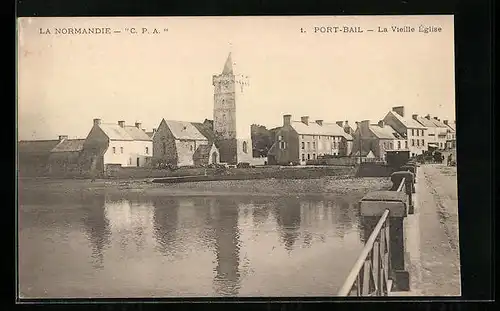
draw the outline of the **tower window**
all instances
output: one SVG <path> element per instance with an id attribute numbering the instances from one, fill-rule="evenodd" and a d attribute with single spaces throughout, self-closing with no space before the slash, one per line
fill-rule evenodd
<path id="1" fill-rule="evenodd" d="M 164 143 L 163 141 L 163 154 L 166 154 L 167 153 L 166 149 L 167 151 L 166 145 L 165 141 Z"/>
<path id="2" fill-rule="evenodd" d="M 247 153 L 248 152 L 248 148 L 247 143 L 248 142 L 244 141 L 242 147 L 244 153 Z"/>

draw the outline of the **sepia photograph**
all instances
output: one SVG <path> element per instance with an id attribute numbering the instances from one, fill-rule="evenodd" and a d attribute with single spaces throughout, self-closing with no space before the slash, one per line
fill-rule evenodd
<path id="1" fill-rule="evenodd" d="M 17 224 L 17 289 L 19 299 L 114 298 L 329 297 L 396 296 L 414 297 L 461 296 L 456 137 L 454 27 L 453 15 L 370 16 L 106 17 L 23 17 L 17 19 Z"/>

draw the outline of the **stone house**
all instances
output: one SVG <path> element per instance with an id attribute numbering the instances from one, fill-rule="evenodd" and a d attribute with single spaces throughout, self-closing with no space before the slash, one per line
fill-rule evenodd
<path id="1" fill-rule="evenodd" d="M 47 176 L 49 173 L 49 159 L 51 155 L 51 150 L 58 145 L 61 141 L 57 139 L 52 140 L 22 140 L 18 142 L 17 150 L 18 154 L 18 169 L 19 177 Z"/>
<path id="2" fill-rule="evenodd" d="M 456 148 L 456 123 L 454 120 L 453 123 L 451 123 L 447 120 L 443 120 L 443 123 L 448 127 L 447 132 L 447 138 L 446 145 L 446 149 L 452 149 Z"/>
<path id="3" fill-rule="evenodd" d="M 59 143 L 51 150 L 49 158 L 49 174 L 52 176 L 65 176 L 69 175 L 74 176 L 82 175 L 81 158 L 81 154 L 86 139 L 69 139 L 64 135 L 59 136 L 59 137 Z"/>
<path id="4" fill-rule="evenodd" d="M 93 126 L 84 143 L 82 154 L 83 159 L 86 163 L 84 165 L 84 169 L 94 172 L 104 172 L 108 164 L 124 167 L 145 167 L 150 165 L 153 147 L 152 140 L 141 127 L 141 123 L 136 122 L 134 126 L 127 126 L 124 121 L 120 121 L 116 124 L 110 123 L 102 123 L 100 119 L 94 119 Z"/>
<path id="5" fill-rule="evenodd" d="M 276 131 L 275 141 L 268 153 L 268 164 L 287 164 L 291 163 L 296 164 L 305 165 L 308 160 L 314 160 L 321 156 L 327 155 L 340 156 L 349 156 L 352 147 L 352 136 L 344 131 L 344 129 L 335 123 L 326 123 L 321 120 L 310 122 L 308 116 L 303 116 L 300 121 L 291 121 L 291 115 L 283 115 L 283 126 Z"/>
<path id="6" fill-rule="evenodd" d="M 447 138 L 447 132 L 449 127 L 443 123 L 436 117 L 432 118 L 429 114 L 424 117 L 421 117 L 417 115 L 414 115 L 413 118 L 426 128 L 427 138 L 426 137 L 427 145 L 427 149 L 439 149 L 444 150 L 446 146 Z"/>
<path id="7" fill-rule="evenodd" d="M 399 150 L 408 150 L 405 145 L 406 139 L 395 130 L 395 129 L 388 125 L 382 120 L 375 124 L 370 123 L 370 120 L 365 120 L 360 122 L 354 134 L 354 138 L 353 155 L 359 155 L 360 149 L 362 154 L 368 154 L 372 152 L 376 159 L 381 160 L 386 160 L 386 151 Z"/>
<path id="8" fill-rule="evenodd" d="M 201 123 L 195 123 L 183 121 L 166 120 L 162 119 L 153 137 L 153 158 L 155 163 L 164 163 L 179 166 L 198 166 L 221 162 L 218 148 L 215 145 L 213 132 Z"/>
<path id="9" fill-rule="evenodd" d="M 384 123 L 390 126 L 405 139 L 404 145 L 409 151 L 412 157 L 422 154 L 427 150 L 427 128 L 425 127 L 416 120 L 414 115 L 410 118 L 406 118 L 404 106 L 392 107 L 392 111 L 389 111 L 383 119 Z"/>

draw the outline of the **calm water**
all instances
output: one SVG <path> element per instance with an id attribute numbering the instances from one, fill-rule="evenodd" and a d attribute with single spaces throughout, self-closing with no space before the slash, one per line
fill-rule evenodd
<path id="1" fill-rule="evenodd" d="M 19 269 L 20 293 L 22 297 L 131 297 L 228 296 L 326 296 L 335 295 L 355 261 L 362 247 L 362 229 L 359 225 L 355 198 L 350 202 L 341 198 L 316 196 L 310 197 L 269 197 L 241 196 L 187 197 L 171 196 L 151 197 L 135 195 L 84 194 L 60 195 L 47 193 L 34 195 L 22 193 L 19 211 Z"/>

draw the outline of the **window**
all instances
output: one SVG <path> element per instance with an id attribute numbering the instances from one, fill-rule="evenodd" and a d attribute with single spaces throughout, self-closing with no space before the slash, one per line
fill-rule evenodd
<path id="1" fill-rule="evenodd" d="M 132 158 L 129 158 L 129 165 L 132 165 Z"/>
<path id="2" fill-rule="evenodd" d="M 316 147 L 316 145 L 314 141 L 312 144 L 313 145 L 313 149 L 317 148 Z"/>
<path id="3" fill-rule="evenodd" d="M 113 154 L 116 154 L 116 147 L 112 147 Z"/>
<path id="4" fill-rule="evenodd" d="M 280 141 L 280 149 L 286 149 L 286 142 L 282 141 Z"/>
<path id="5" fill-rule="evenodd" d="M 313 154 L 313 160 L 317 159 L 316 158 L 316 154 Z"/>
<path id="6" fill-rule="evenodd" d="M 162 145 L 163 149 L 163 154 L 166 154 L 167 152 L 166 144 L 167 143 L 163 142 L 163 147 Z"/>
<path id="7" fill-rule="evenodd" d="M 305 161 L 305 154 L 302 154 L 302 161 Z"/>
<path id="8" fill-rule="evenodd" d="M 420 146 L 420 140 L 417 139 L 416 141 L 416 145 L 419 146 Z"/>
<path id="9" fill-rule="evenodd" d="M 310 160 L 310 154 L 307 154 L 307 159 Z"/>
<path id="10" fill-rule="evenodd" d="M 122 148 L 121 146 L 120 149 L 121 154 L 123 154 L 124 150 L 123 146 Z"/>
<path id="11" fill-rule="evenodd" d="M 278 140 L 280 141 L 284 138 L 281 136 L 282 135 L 278 136 Z"/>
<path id="12" fill-rule="evenodd" d="M 414 136 L 414 129 L 412 129 L 411 132 L 412 132 L 412 136 Z"/>
<path id="13" fill-rule="evenodd" d="M 425 142 L 423 138 L 421 141 L 422 146 L 425 146 Z"/>
<path id="14" fill-rule="evenodd" d="M 145 153 L 148 154 L 149 154 L 149 149 L 147 146 L 145 149 Z"/>
<path id="15" fill-rule="evenodd" d="M 333 143 L 333 149 L 336 149 L 337 147 L 337 145 L 335 141 Z"/>
<path id="16" fill-rule="evenodd" d="M 310 147 L 310 142 L 307 142 L 307 148 L 309 151 Z"/>
<path id="17" fill-rule="evenodd" d="M 411 145 L 414 146 L 415 146 L 415 141 L 413 138 L 411 141 Z"/>
<path id="18" fill-rule="evenodd" d="M 397 144 L 397 148 L 400 149 L 401 149 L 401 141 L 398 141 Z"/>
<path id="19" fill-rule="evenodd" d="M 408 149 L 408 141 L 405 141 L 405 149 Z"/>
<path id="20" fill-rule="evenodd" d="M 301 144 L 301 149 L 305 149 L 305 144 L 303 141 Z"/>
<path id="21" fill-rule="evenodd" d="M 417 129 L 416 134 L 416 136 L 419 136 L 420 132 L 421 131 Z"/>
<path id="22" fill-rule="evenodd" d="M 248 152 L 248 148 L 246 140 L 245 142 L 244 140 L 242 148 L 244 153 L 247 153 Z"/>
<path id="23" fill-rule="evenodd" d="M 190 150 L 192 153 L 193 149 L 193 145 L 190 145 Z"/>

